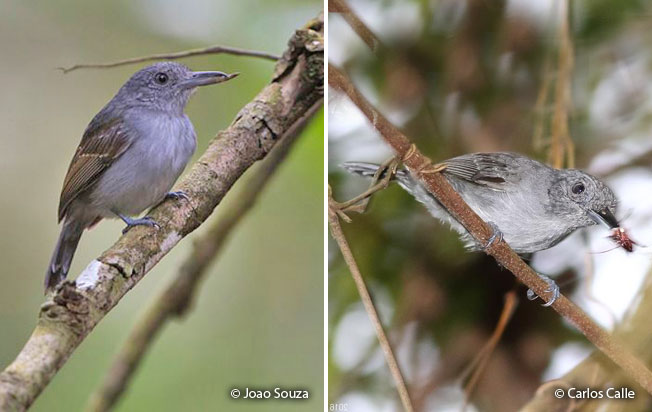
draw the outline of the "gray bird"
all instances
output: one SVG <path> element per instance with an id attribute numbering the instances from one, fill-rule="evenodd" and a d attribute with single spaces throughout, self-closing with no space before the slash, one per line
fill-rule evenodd
<path id="1" fill-rule="evenodd" d="M 441 162 L 447 167 L 441 172 L 465 201 L 483 220 L 491 224 L 495 232 L 493 238 L 500 235 L 517 254 L 526 255 L 552 247 L 577 229 L 601 223 L 612 229 L 620 226 L 615 217 L 617 201 L 612 191 L 601 180 L 579 170 L 571 169 L 558 170 L 524 156 L 514 153 L 473 153 L 454 158 Z M 468 248 L 478 250 L 486 246 L 477 244 L 463 226 L 452 217 L 418 180 L 405 169 L 399 169 L 394 177 L 398 184 L 423 204 L 433 216 L 447 223 L 460 234 Z M 342 166 L 350 172 L 370 177 L 375 174 L 379 166 L 375 164 L 351 162 Z M 550 285 L 550 291 L 557 297 L 559 288 L 549 279 L 542 276 Z"/>
<path id="2" fill-rule="evenodd" d="M 217 71 L 193 72 L 183 65 L 171 61 L 151 65 L 135 73 L 120 89 L 108 104 L 95 116 L 87 127 L 70 165 L 64 181 L 59 203 L 58 218 L 63 226 L 45 276 L 46 292 L 65 279 L 79 241 L 84 230 L 92 227 L 104 218 L 121 218 L 127 225 L 125 231 L 136 225 L 158 226 L 150 217 L 132 218 L 169 197 L 186 198 L 182 192 L 168 193 L 195 151 L 196 137 L 192 123 L 183 111 L 196 87 L 224 82 L 238 76 Z"/>

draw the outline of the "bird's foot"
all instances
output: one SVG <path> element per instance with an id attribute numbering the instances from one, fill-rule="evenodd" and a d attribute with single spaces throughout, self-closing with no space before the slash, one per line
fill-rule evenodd
<path id="1" fill-rule="evenodd" d="M 190 200 L 188 196 L 185 192 L 181 191 L 177 191 L 173 192 L 170 192 L 165 195 L 165 199 L 171 199 L 176 200 L 183 199 L 187 201 Z"/>
<path id="2" fill-rule="evenodd" d="M 133 219 L 128 217 L 120 214 L 118 215 L 127 225 L 122 232 L 124 234 L 128 232 L 132 227 L 139 226 L 145 226 L 154 227 L 160 230 L 160 227 L 156 221 L 152 218 L 148 216 L 141 218 Z"/>
<path id="3" fill-rule="evenodd" d="M 492 228 L 492 233 L 486 244 L 483 247 L 484 250 L 488 249 L 491 246 L 496 242 L 499 242 L 503 240 L 503 235 L 502 233 L 496 224 L 490 221 L 486 223 Z"/>
<path id="4" fill-rule="evenodd" d="M 546 291 L 552 294 L 550 301 L 542 305 L 542 306 L 546 307 L 550 306 L 559 298 L 560 294 L 560 289 L 558 285 L 550 278 L 542 274 L 538 273 L 536 274 L 549 285 Z M 527 293 L 527 298 L 530 300 L 534 300 L 538 297 L 534 291 L 528 288 Z"/>

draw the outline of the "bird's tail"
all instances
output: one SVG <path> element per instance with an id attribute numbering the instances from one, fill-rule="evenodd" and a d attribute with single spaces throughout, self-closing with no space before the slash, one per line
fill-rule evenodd
<path id="1" fill-rule="evenodd" d="M 373 177 L 377 171 L 380 165 L 371 163 L 359 162 L 347 162 L 341 165 L 344 169 L 351 173 L 360 175 L 366 177 Z M 411 183 L 412 179 L 410 173 L 405 169 L 398 169 L 393 177 L 395 179 L 400 183 L 404 184 Z M 381 173 L 380 178 L 383 178 L 387 172 L 387 168 Z"/>
<path id="2" fill-rule="evenodd" d="M 63 226 L 46 273 L 45 280 L 45 290 L 46 292 L 52 289 L 65 279 L 70 268 L 71 262 L 84 229 L 84 225 L 74 220 L 70 220 L 66 219 Z"/>

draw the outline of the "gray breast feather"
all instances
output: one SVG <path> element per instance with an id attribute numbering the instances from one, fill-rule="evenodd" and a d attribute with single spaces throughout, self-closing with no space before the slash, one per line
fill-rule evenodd
<path id="1" fill-rule="evenodd" d="M 117 160 L 103 175 L 98 182 L 97 189 L 93 191 L 91 203 L 103 216 L 112 217 L 115 212 L 133 216 L 138 214 L 160 202 L 183 171 L 195 150 L 196 142 L 194 130 L 188 118 L 184 116 L 148 116 L 131 121 L 130 126 L 138 130 L 131 136 L 136 136 L 129 151 Z"/>

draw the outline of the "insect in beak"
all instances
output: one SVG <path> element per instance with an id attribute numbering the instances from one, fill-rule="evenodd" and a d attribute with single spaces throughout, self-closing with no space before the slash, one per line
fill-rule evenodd
<path id="1" fill-rule="evenodd" d="M 638 243 L 632 240 L 628 235 L 624 228 L 620 227 L 617 227 L 612 230 L 612 234 L 608 237 L 611 239 L 620 247 L 624 248 L 628 252 L 633 252 L 633 245 L 638 245 Z"/>

